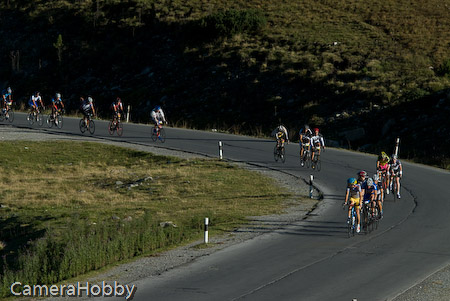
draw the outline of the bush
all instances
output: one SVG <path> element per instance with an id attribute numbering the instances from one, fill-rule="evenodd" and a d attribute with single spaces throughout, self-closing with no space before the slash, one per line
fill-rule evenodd
<path id="1" fill-rule="evenodd" d="M 216 13 L 205 17 L 200 20 L 200 27 L 205 31 L 206 35 L 216 38 L 219 37 L 230 37 L 236 34 L 242 33 L 255 32 L 261 30 L 266 25 L 267 21 L 262 12 L 254 9 L 250 9 L 248 10 L 229 10 Z"/>
<path id="2" fill-rule="evenodd" d="M 436 71 L 437 75 L 441 76 L 445 76 L 450 77 L 450 59 L 448 59 L 440 65 L 437 69 Z"/>

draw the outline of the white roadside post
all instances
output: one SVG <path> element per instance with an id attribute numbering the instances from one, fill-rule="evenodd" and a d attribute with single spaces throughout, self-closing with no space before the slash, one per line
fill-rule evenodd
<path id="1" fill-rule="evenodd" d="M 222 160 L 223 158 L 223 145 L 222 141 L 220 141 L 218 142 L 219 150 L 219 159 Z"/>
<path id="2" fill-rule="evenodd" d="M 309 185 L 310 183 L 310 187 L 309 194 L 310 198 L 313 198 L 313 180 L 314 178 L 312 174 L 310 176 L 310 181 Z"/>
<path id="3" fill-rule="evenodd" d="M 129 104 L 127 108 L 127 114 L 126 121 L 128 124 L 129 120 L 131 107 Z"/>
<path id="4" fill-rule="evenodd" d="M 398 155 L 399 146 L 400 138 L 397 138 L 396 143 L 396 144 L 394 153 L 397 157 Z"/>
<path id="5" fill-rule="evenodd" d="M 204 239 L 204 243 L 207 244 L 208 242 L 208 230 L 209 218 L 205 218 L 205 226 Z"/>

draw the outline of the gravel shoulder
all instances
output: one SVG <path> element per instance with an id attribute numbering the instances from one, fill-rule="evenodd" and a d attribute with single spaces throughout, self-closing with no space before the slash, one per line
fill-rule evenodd
<path id="1" fill-rule="evenodd" d="M 169 270 L 193 261 L 201 257 L 206 256 L 225 248 L 285 227 L 293 222 L 304 219 L 308 213 L 314 209 L 318 201 L 319 193 L 315 190 L 313 199 L 306 197 L 309 193 L 309 187 L 302 181 L 296 177 L 275 171 L 261 168 L 254 165 L 238 164 L 242 167 L 250 169 L 272 178 L 285 188 L 293 192 L 294 198 L 290 201 L 289 206 L 282 214 L 256 217 L 249 217 L 250 223 L 244 227 L 224 235 L 210 237 L 208 247 L 200 247 L 204 241 L 198 241 L 164 252 L 150 256 L 141 258 L 100 271 L 94 272 L 77 281 L 101 282 L 117 281 L 122 284 L 128 284 L 147 277 L 155 277 Z M 138 150 L 151 152 L 156 154 L 174 156 L 189 159 L 201 157 L 195 154 L 163 149 L 158 147 L 121 143 L 90 137 L 54 135 L 41 131 L 14 128 L 14 127 L 5 126 L 0 128 L 0 141 L 23 140 L 31 141 L 66 140 L 86 140 L 132 148 Z M 447 266 L 393 299 L 395 301 L 427 300 L 432 301 L 439 301 L 450 300 L 450 266 Z M 70 297 L 52 298 L 52 300 L 64 300 Z"/>

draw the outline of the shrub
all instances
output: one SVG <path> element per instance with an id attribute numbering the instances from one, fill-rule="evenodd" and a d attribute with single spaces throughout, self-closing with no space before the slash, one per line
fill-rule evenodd
<path id="1" fill-rule="evenodd" d="M 253 9 L 246 10 L 232 10 L 222 11 L 205 17 L 200 20 L 200 27 L 204 30 L 207 35 L 215 38 L 220 37 L 230 37 L 236 34 L 254 32 L 261 30 L 267 22 L 266 18 L 261 11 Z"/>
<path id="2" fill-rule="evenodd" d="M 442 63 L 437 69 L 436 71 L 437 75 L 441 76 L 445 76 L 450 77 L 450 59 L 448 59 Z"/>

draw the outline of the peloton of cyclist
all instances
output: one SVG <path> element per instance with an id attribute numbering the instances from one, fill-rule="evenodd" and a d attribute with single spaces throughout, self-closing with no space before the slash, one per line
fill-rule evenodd
<path id="1" fill-rule="evenodd" d="M 311 160 L 314 161 L 315 154 L 317 151 L 317 155 L 320 156 L 321 152 L 321 146 L 325 151 L 325 147 L 324 140 L 322 134 L 319 133 L 319 129 L 317 128 L 314 129 L 314 134 L 311 138 L 312 149 L 312 153 Z"/>
<path id="2" fill-rule="evenodd" d="M 380 181 L 378 173 L 375 173 L 373 176 L 374 185 L 378 186 L 377 187 L 377 190 L 376 201 L 380 210 L 380 217 L 383 218 L 383 200 L 384 202 L 383 188 L 380 182 L 379 183 L 379 179 Z"/>
<path id="3" fill-rule="evenodd" d="M 309 152 L 311 143 L 312 132 L 309 126 L 310 125 L 305 125 L 299 132 L 300 153 L 300 158 L 302 159 L 304 154 L 304 150 L 308 150 Z M 301 163 L 302 167 L 304 164 L 303 159 L 302 161 L 301 159 Z"/>
<path id="4" fill-rule="evenodd" d="M 392 190 L 392 183 L 395 179 L 397 186 L 397 196 L 400 200 L 401 197 L 400 192 L 400 179 L 402 176 L 402 165 L 400 161 L 397 156 L 398 155 L 393 154 L 391 158 L 392 160 L 391 164 L 390 165 L 390 171 L 391 177 L 390 181 L 389 188 L 388 190 Z"/>
<path id="5" fill-rule="evenodd" d="M 390 167 L 389 162 L 390 164 L 390 159 L 388 155 L 387 155 L 383 150 L 380 155 L 378 157 L 376 165 L 377 169 L 377 173 L 378 173 L 380 177 L 380 182 L 382 179 L 382 177 L 384 177 L 386 182 L 386 187 L 389 187 L 389 171 Z M 389 189 L 387 189 L 385 193 L 389 194 Z"/>
<path id="6" fill-rule="evenodd" d="M 82 112 L 84 116 L 84 120 L 87 127 L 89 128 L 89 123 L 90 117 L 91 115 L 95 116 L 96 115 L 95 110 L 93 103 L 93 98 L 90 96 L 88 96 L 86 100 L 84 97 L 80 97 L 81 107 Z"/>
<path id="7" fill-rule="evenodd" d="M 2 91 L 2 107 L 4 112 L 5 112 L 9 109 L 12 104 L 12 90 L 9 86 L 8 88 Z"/>
<path id="8" fill-rule="evenodd" d="M 362 200 L 363 195 L 362 193 L 360 184 L 358 184 L 356 178 L 349 178 L 347 181 L 347 186 L 345 199 L 344 204 L 345 205 L 349 204 L 348 217 L 347 223 L 351 223 L 351 211 L 354 206 L 356 208 L 355 209 L 357 217 L 357 228 L 356 232 L 359 233 L 360 231 L 360 205 L 362 204 L 363 198 Z"/>
<path id="9" fill-rule="evenodd" d="M 123 105 L 120 97 L 118 97 L 117 96 L 116 101 L 113 102 L 111 106 L 113 113 L 113 120 L 115 120 L 118 122 L 120 122 L 121 115 L 123 114 Z"/>
<path id="10" fill-rule="evenodd" d="M 273 130 L 271 135 L 276 137 L 277 142 L 277 146 L 280 147 L 284 147 L 284 144 L 286 140 L 289 144 L 289 139 L 288 132 L 285 126 L 280 124 L 278 127 Z"/>
<path id="11" fill-rule="evenodd" d="M 62 111 L 64 108 L 64 104 L 61 98 L 61 94 L 60 93 L 56 93 L 54 98 L 52 98 L 52 104 L 51 102 L 52 110 L 52 118 L 55 119 L 57 111 L 58 112 L 62 112 Z"/>
<path id="12" fill-rule="evenodd" d="M 40 95 L 40 92 L 35 92 L 30 98 L 29 103 L 28 103 L 30 107 L 32 112 L 34 111 L 35 112 L 39 113 L 39 106 L 40 104 L 42 108 L 44 107 L 43 103 L 42 98 Z"/>

